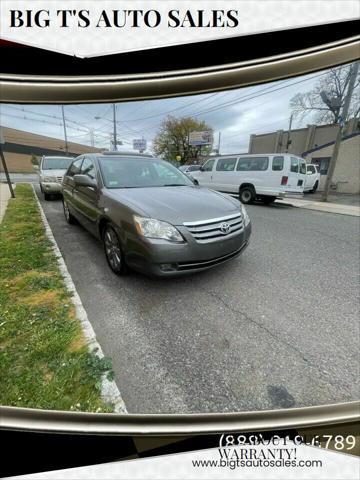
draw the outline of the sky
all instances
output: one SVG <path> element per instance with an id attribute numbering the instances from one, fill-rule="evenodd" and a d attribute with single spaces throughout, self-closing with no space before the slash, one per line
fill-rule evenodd
<path id="1" fill-rule="evenodd" d="M 317 81 L 326 71 L 274 82 L 222 92 L 165 99 L 117 103 L 116 108 L 117 138 L 124 143 L 118 150 L 132 150 L 132 140 L 144 137 L 147 141 L 148 151 L 152 152 L 152 142 L 163 120 L 170 114 L 176 117 L 191 116 L 199 120 L 204 120 L 214 131 L 214 148 L 218 148 L 218 135 L 221 131 L 221 141 L 220 150 L 221 154 L 248 152 L 250 135 L 275 131 L 288 128 L 291 111 L 289 105 L 290 100 L 296 93 L 310 91 Z M 68 141 L 89 145 L 93 142 L 96 147 L 109 148 L 113 130 L 113 104 L 100 104 L 65 105 L 64 109 Z M 61 105 L 23 105 L 1 104 L 0 123 L 4 126 L 57 138 L 64 139 Z M 292 127 L 297 128 L 311 122 L 311 117 L 306 117 L 304 121 L 294 120 Z"/>

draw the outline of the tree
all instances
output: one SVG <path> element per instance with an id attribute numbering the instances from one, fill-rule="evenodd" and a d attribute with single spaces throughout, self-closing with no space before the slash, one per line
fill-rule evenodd
<path id="1" fill-rule="evenodd" d="M 31 156 L 30 160 L 33 166 L 34 165 L 39 165 L 39 161 L 38 157 L 34 154 L 31 154 Z"/>
<path id="2" fill-rule="evenodd" d="M 344 103 L 350 78 L 351 70 L 351 65 L 347 65 L 340 67 L 330 69 L 329 73 L 321 77 L 311 91 L 296 94 L 290 101 L 290 107 L 293 114 L 301 120 L 308 115 L 313 114 L 315 122 L 319 124 L 334 123 L 339 123 L 341 113 Z M 359 116 L 360 111 L 360 94 L 359 90 L 360 80 L 360 75 L 358 75 L 355 86 L 347 118 L 341 120 L 346 121 L 351 118 Z"/>
<path id="3" fill-rule="evenodd" d="M 195 147 L 188 144 L 189 133 L 193 131 L 202 131 L 211 130 L 211 127 L 203 121 L 199 121 L 191 117 L 176 118 L 169 115 L 162 123 L 153 143 L 153 147 L 155 154 L 164 158 L 169 161 L 176 161 L 177 157 L 181 157 L 180 164 L 186 164 L 189 160 L 198 158 L 199 154 L 199 147 Z M 211 146 L 203 146 L 201 152 L 206 155 L 210 153 L 211 149 Z"/>

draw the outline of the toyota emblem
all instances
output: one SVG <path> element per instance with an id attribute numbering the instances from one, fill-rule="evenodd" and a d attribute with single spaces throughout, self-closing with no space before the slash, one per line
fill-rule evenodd
<path id="1" fill-rule="evenodd" d="M 220 224 L 220 230 L 224 235 L 229 233 L 230 229 L 230 225 L 228 223 L 224 222 Z"/>

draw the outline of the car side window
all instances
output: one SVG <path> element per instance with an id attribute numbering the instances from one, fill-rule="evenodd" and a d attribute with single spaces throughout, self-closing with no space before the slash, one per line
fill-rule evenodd
<path id="1" fill-rule="evenodd" d="M 219 159 L 216 166 L 216 171 L 234 171 L 237 158 L 235 157 L 233 158 L 227 158 Z"/>
<path id="2" fill-rule="evenodd" d="M 273 156 L 272 166 L 272 170 L 275 171 L 282 171 L 284 166 L 284 157 L 282 156 L 275 156 L 274 158 Z"/>
<path id="3" fill-rule="evenodd" d="M 91 179 L 95 179 L 96 175 L 95 168 L 93 163 L 91 159 L 85 158 L 82 164 L 81 169 L 81 174 L 89 176 Z"/>
<path id="4" fill-rule="evenodd" d="M 291 160 L 290 171 L 294 173 L 299 173 L 299 159 L 295 157 L 291 157 Z"/>
<path id="5" fill-rule="evenodd" d="M 315 174 L 316 172 L 315 167 L 312 165 L 307 165 L 307 171 L 311 173 L 311 174 Z"/>
<path id="6" fill-rule="evenodd" d="M 212 159 L 208 160 L 204 165 L 203 164 L 202 171 L 212 171 L 215 160 L 216 159 Z"/>
<path id="7" fill-rule="evenodd" d="M 70 165 L 70 166 L 67 172 L 67 176 L 73 177 L 75 174 L 79 174 L 81 170 L 81 166 L 83 159 L 84 158 L 80 158 L 76 160 Z"/>

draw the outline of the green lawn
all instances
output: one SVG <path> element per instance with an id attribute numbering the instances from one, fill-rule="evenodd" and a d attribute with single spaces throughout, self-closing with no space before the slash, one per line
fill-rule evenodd
<path id="1" fill-rule="evenodd" d="M 33 191 L 30 185 L 17 185 L 16 190 L 16 199 L 10 199 L 4 219 L 0 226 L 0 404 L 5 405 L 49 409 L 93 411 L 112 411 L 112 405 L 104 404 L 100 396 L 101 376 L 105 372 L 111 379 L 112 373 L 109 359 L 101 359 L 88 352 L 79 321 L 75 317 L 74 308 L 59 271 L 49 240 L 47 239 Z"/>

